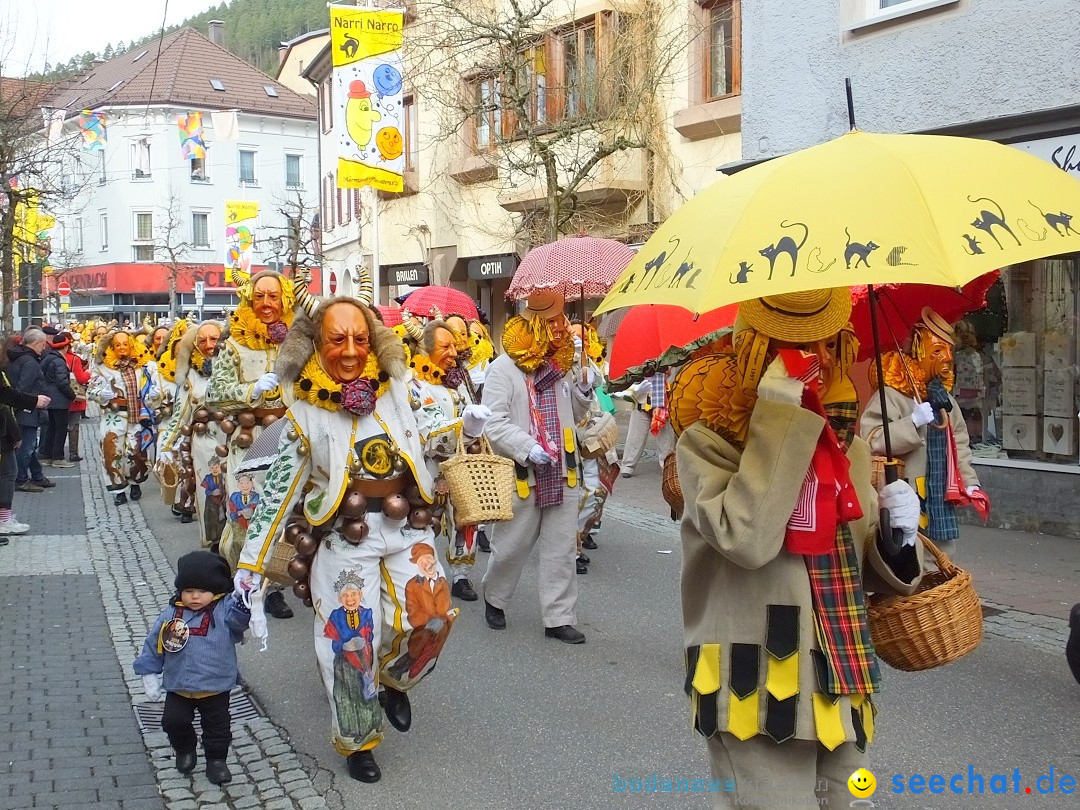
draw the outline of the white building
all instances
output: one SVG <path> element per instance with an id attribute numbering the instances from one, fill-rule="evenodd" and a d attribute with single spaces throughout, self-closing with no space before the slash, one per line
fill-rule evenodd
<path id="1" fill-rule="evenodd" d="M 235 301 L 224 278 L 226 200 L 248 200 L 260 204 L 252 269 L 289 264 L 289 234 L 299 234 L 301 264 L 315 265 L 309 227 L 317 223 L 318 167 L 315 104 L 222 48 L 222 23 L 210 23 L 210 38 L 186 28 L 97 66 L 59 86 L 50 99 L 51 106 L 68 111 L 66 127 L 73 128 L 81 109 L 105 115 L 109 142 L 103 151 L 82 151 L 70 169 L 72 187 L 81 189 L 67 210 L 59 212 L 53 238 L 53 267 L 72 287 L 70 316 L 107 315 L 134 320 L 168 314 L 170 277 L 176 275 L 180 314 L 195 308 L 194 284 L 204 282 L 206 312 L 218 312 Z M 202 111 L 207 158 L 191 161 L 182 156 L 177 116 Z M 236 133 L 215 130 L 212 112 L 235 111 Z"/>

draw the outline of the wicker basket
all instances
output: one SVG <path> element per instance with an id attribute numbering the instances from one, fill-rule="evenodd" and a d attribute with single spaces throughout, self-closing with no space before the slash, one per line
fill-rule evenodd
<path id="1" fill-rule="evenodd" d="M 440 469 L 448 485 L 455 523 L 458 528 L 482 523 L 511 520 L 513 516 L 512 503 L 515 488 L 515 473 L 513 460 L 494 454 L 486 437 L 480 436 L 480 453 L 470 454 L 465 451 L 463 437 L 459 431 L 456 455 L 441 464 Z"/>
<path id="2" fill-rule="evenodd" d="M 586 459 L 594 459 L 605 455 L 616 446 L 619 436 L 618 424 L 613 416 L 605 412 L 590 413 L 577 428 L 578 449 L 581 456 Z"/>
<path id="3" fill-rule="evenodd" d="M 982 640 L 982 613 L 980 601 L 973 586 L 971 574 L 958 568 L 927 537 L 920 535 L 920 539 L 936 560 L 940 570 L 924 574 L 918 591 L 910 596 L 888 596 L 877 594 L 870 596 L 868 612 L 871 636 L 879 658 L 894 668 L 905 671 L 918 671 L 938 667 L 958 659 L 975 649 Z"/>
<path id="4" fill-rule="evenodd" d="M 871 479 L 871 484 L 877 492 L 886 484 L 885 475 L 885 469 L 887 462 L 887 457 L 883 456 L 872 456 Z M 905 479 L 905 463 L 900 459 L 894 459 L 899 479 Z"/>
<path id="5" fill-rule="evenodd" d="M 175 504 L 177 491 L 180 483 L 180 471 L 178 466 L 174 463 L 162 463 L 158 465 L 155 471 L 157 473 L 156 477 L 159 483 L 163 503 L 168 506 L 172 506 Z"/>
<path id="6" fill-rule="evenodd" d="M 295 547 L 286 541 L 283 535 L 275 545 L 272 553 L 264 568 L 264 577 L 278 584 L 291 587 L 295 582 L 294 578 L 289 574 L 288 568 L 289 564 L 296 553 Z"/>
<path id="7" fill-rule="evenodd" d="M 661 488 L 664 499 L 670 507 L 674 518 L 681 518 L 684 508 L 684 499 L 678 475 L 676 461 L 676 455 L 673 451 L 667 457 L 664 462 Z"/>

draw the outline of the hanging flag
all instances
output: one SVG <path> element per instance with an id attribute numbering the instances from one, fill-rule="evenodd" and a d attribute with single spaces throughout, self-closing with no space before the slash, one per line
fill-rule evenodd
<path id="1" fill-rule="evenodd" d="M 399 192 L 404 190 L 404 122 L 402 104 L 402 60 L 401 55 L 404 14 L 399 10 L 367 10 L 354 7 L 331 5 L 330 10 L 333 103 L 336 110 L 344 109 L 344 115 L 334 116 L 334 141 L 337 145 L 337 187 L 344 188 L 371 186 L 380 191 Z"/>
<path id="2" fill-rule="evenodd" d="M 259 208 L 257 201 L 225 201 L 225 234 L 226 254 L 224 263 L 227 281 L 238 285 L 250 277 L 252 256 L 255 239 L 255 220 L 258 216 Z"/>
<path id="3" fill-rule="evenodd" d="M 78 124 L 83 140 L 84 148 L 91 151 L 99 151 L 104 150 L 107 143 L 107 127 L 105 115 L 85 110 L 79 115 Z"/>
<path id="4" fill-rule="evenodd" d="M 186 115 L 177 115 L 177 122 L 183 159 L 191 160 L 198 159 L 205 159 L 206 152 L 201 112 L 193 112 Z"/>
<path id="5" fill-rule="evenodd" d="M 42 109 L 44 124 L 46 131 L 46 141 L 49 146 L 54 146 L 59 142 L 61 135 L 63 126 L 66 116 L 66 110 L 43 107 Z"/>
<path id="6" fill-rule="evenodd" d="M 211 112 L 211 117 L 214 133 L 214 140 L 218 142 L 233 141 L 239 141 L 239 128 L 237 110 L 224 111 Z"/>

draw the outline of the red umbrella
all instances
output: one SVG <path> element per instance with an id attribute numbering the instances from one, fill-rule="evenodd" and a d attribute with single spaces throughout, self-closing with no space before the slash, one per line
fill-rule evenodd
<path id="1" fill-rule="evenodd" d="M 874 285 L 879 297 L 878 316 L 884 351 L 894 348 L 896 343 L 903 344 L 913 325 L 920 321 L 923 307 L 928 306 L 952 324 L 959 321 L 966 315 L 985 306 L 987 292 L 998 279 L 1001 271 L 994 271 L 977 278 L 958 290 L 954 288 L 919 284 Z M 869 359 L 875 354 L 870 319 L 870 310 L 866 286 L 853 286 L 851 290 L 853 300 L 852 323 L 861 345 L 859 359 Z"/>
<path id="2" fill-rule="evenodd" d="M 634 256 L 634 252 L 624 244 L 613 240 L 587 236 L 572 236 L 533 248 L 524 258 L 515 273 L 506 297 L 520 301 L 539 289 L 558 289 L 568 302 L 586 298 L 600 298 L 606 295 Z"/>
<path id="3" fill-rule="evenodd" d="M 681 307 L 670 305 L 647 304 L 631 307 L 619 325 L 611 347 L 609 376 L 613 381 L 621 378 L 624 374 L 658 358 L 672 347 L 686 347 L 720 330 L 733 325 L 737 311 L 737 303 L 702 314 L 695 319 L 693 314 Z M 644 373 L 652 373 L 655 368 Z"/>
<path id="4" fill-rule="evenodd" d="M 453 288 L 442 286 L 430 286 L 421 288 L 410 294 L 403 302 L 403 307 L 419 317 L 426 318 L 431 316 L 435 307 L 444 316 L 455 314 L 463 316 L 468 320 L 473 320 L 479 317 L 475 303 L 466 293 Z"/>
<path id="5" fill-rule="evenodd" d="M 402 324 L 403 309 L 395 306 L 377 305 L 376 308 L 382 317 L 383 322 L 386 326 L 391 327 Z"/>

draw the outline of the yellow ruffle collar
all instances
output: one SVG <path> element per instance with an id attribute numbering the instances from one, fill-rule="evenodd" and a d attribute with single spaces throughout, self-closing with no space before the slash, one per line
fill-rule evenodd
<path id="1" fill-rule="evenodd" d="M 342 411 L 341 402 L 342 384 L 331 378 L 322 365 L 320 356 L 317 351 L 310 356 L 294 386 L 294 392 L 297 399 L 330 411 Z M 360 377 L 374 381 L 377 386 L 377 397 L 381 396 L 389 389 L 390 377 L 388 373 L 381 370 L 374 352 L 370 352 Z"/>
<path id="2" fill-rule="evenodd" d="M 573 362 L 574 350 L 573 342 L 568 340 L 554 355 L 549 356 L 551 344 L 550 332 L 546 321 L 537 315 L 527 320 L 521 316 L 515 316 L 509 320 L 504 328 L 502 338 L 503 348 L 521 370 L 527 373 L 533 373 L 546 360 L 550 359 L 556 367 L 565 372 L 571 368 Z"/>
<path id="3" fill-rule="evenodd" d="M 229 336 L 248 349 L 265 351 L 281 344 L 269 340 L 269 326 L 260 321 L 249 304 L 243 301 L 232 314 L 230 319 Z M 283 309 L 282 321 L 287 327 L 291 327 L 294 317 L 294 311 L 290 308 Z"/>
<path id="4" fill-rule="evenodd" d="M 144 366 L 146 362 L 152 359 L 149 350 L 139 342 L 132 340 L 133 351 L 130 356 L 134 363 L 134 367 L 138 368 Z M 111 343 L 105 350 L 103 362 L 105 366 L 113 370 L 119 370 L 117 365 L 120 358 L 116 355 Z"/>

